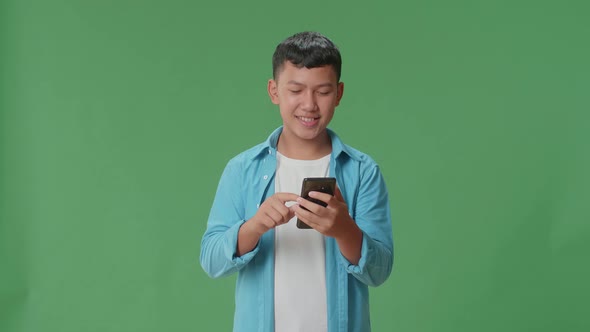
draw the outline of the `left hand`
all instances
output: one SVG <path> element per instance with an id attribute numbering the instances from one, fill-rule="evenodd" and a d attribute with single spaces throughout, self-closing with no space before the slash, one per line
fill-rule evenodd
<path id="1" fill-rule="evenodd" d="M 326 207 L 322 206 L 300 197 L 297 200 L 298 205 L 292 206 L 296 216 L 308 225 L 317 231 L 326 236 L 337 238 L 344 236 L 350 228 L 355 226 L 355 223 L 349 214 L 347 205 L 338 187 L 336 185 L 334 197 L 325 193 L 314 191 L 310 192 L 309 196 L 327 203 Z M 304 206 L 307 210 L 303 209 Z"/>

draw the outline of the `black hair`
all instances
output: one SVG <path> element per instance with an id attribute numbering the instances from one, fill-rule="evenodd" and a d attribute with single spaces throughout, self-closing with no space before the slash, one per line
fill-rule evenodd
<path id="1" fill-rule="evenodd" d="M 328 38 L 317 32 L 311 32 L 307 31 L 298 33 L 286 39 L 277 46 L 272 58 L 273 70 L 273 78 L 276 79 L 285 62 L 288 61 L 299 68 L 303 67 L 310 68 L 322 67 L 327 65 L 332 66 L 336 73 L 338 82 L 340 81 L 341 71 L 341 64 L 342 62 L 340 52 L 336 45 Z"/>

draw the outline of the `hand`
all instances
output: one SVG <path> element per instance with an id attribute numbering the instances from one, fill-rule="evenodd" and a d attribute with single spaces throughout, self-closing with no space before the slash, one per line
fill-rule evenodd
<path id="1" fill-rule="evenodd" d="M 324 202 L 328 205 L 325 207 L 300 197 L 297 200 L 298 204 L 292 207 L 296 216 L 308 225 L 322 234 L 326 236 L 337 238 L 341 237 L 347 233 L 350 228 L 356 226 L 349 214 L 347 205 L 338 187 L 336 186 L 334 196 L 325 193 L 314 191 L 309 193 L 310 197 Z"/>
<path id="2" fill-rule="evenodd" d="M 276 193 L 264 201 L 262 205 L 259 208 L 256 214 L 247 222 L 248 226 L 256 235 L 261 236 L 269 230 L 277 226 L 287 223 L 295 215 L 293 210 L 285 205 L 286 202 L 292 201 L 296 201 L 299 196 L 291 193 Z"/>
<path id="3" fill-rule="evenodd" d="M 255 215 L 241 226 L 238 233 L 238 238 L 236 250 L 236 255 L 241 256 L 248 252 L 252 251 L 256 246 L 261 236 L 269 230 L 277 226 L 288 222 L 294 215 L 293 207 L 288 207 L 284 204 L 289 201 L 296 201 L 299 196 L 291 193 L 276 193 L 264 201 Z"/>
<path id="4" fill-rule="evenodd" d="M 361 250 L 363 237 L 363 233 L 349 214 L 347 205 L 338 187 L 336 186 L 334 196 L 319 192 L 310 192 L 310 197 L 320 200 L 328 204 L 324 207 L 302 198 L 297 198 L 298 205 L 291 206 L 296 216 L 308 225 L 322 234 L 328 236 L 335 238 L 341 253 L 351 264 L 358 264 L 361 257 Z"/>

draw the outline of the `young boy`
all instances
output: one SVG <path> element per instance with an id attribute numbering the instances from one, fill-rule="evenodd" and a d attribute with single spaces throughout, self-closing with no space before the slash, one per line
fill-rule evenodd
<path id="1" fill-rule="evenodd" d="M 388 194 L 382 175 L 376 163 L 368 156 L 344 144 L 335 133 L 327 128 L 343 95 L 344 85 L 340 82 L 341 58 L 339 50 L 329 39 L 318 33 L 304 32 L 293 35 L 278 45 L 273 56 L 273 79 L 269 80 L 267 88 L 271 101 L 279 107 L 284 126 L 275 130 L 266 141 L 240 154 L 229 161 L 221 177 L 201 246 L 200 262 L 209 276 L 216 278 L 238 272 L 235 301 L 234 331 L 370 331 L 368 287 L 381 285 L 390 275 L 393 263 L 393 245 Z M 299 197 L 303 177 L 336 177 L 337 185 L 334 196 L 313 191 L 309 196 L 327 203 L 325 207 Z M 295 226 L 297 217 L 313 229 L 300 229 Z"/>

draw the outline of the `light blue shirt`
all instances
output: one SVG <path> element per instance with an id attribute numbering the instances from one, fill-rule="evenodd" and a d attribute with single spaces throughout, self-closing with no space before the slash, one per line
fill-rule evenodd
<path id="1" fill-rule="evenodd" d="M 240 226 L 255 215 L 259 207 L 266 199 L 274 194 L 274 179 L 276 168 L 276 147 L 282 126 L 274 131 L 266 141 L 238 155 L 229 161 L 221 177 L 201 245 L 200 261 L 205 272 L 212 278 L 222 277 L 238 272 L 235 297 L 234 332 L 274 332 L 274 228 L 264 234 L 254 250 L 240 257 L 236 256 L 238 233 Z M 358 265 L 351 264 L 341 253 L 334 238 L 326 237 L 326 281 L 328 305 L 328 328 L 329 332 L 342 331 L 370 332 L 368 286 L 377 286 L 385 282 L 391 272 L 393 264 L 393 243 L 388 192 L 378 165 L 367 155 L 344 144 L 333 131 L 328 130 L 333 145 L 330 162 L 330 176 L 337 178 L 337 184 L 348 206 L 349 213 L 363 232 L 361 255 Z"/>

